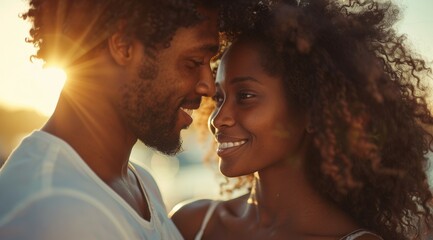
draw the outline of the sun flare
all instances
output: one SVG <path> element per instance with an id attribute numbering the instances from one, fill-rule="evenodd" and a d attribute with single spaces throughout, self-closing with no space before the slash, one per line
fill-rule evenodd
<path id="1" fill-rule="evenodd" d="M 51 115 L 55 108 L 59 95 L 67 77 L 65 73 L 61 68 L 51 67 L 43 68 L 41 61 L 36 60 L 31 62 L 29 57 L 35 53 L 35 49 L 33 45 L 26 43 L 25 40 L 29 35 L 30 23 L 22 20 L 18 16 L 29 6 L 25 1 L 0 0 L 0 18 L 2 23 L 7 23 L 2 25 L 3 32 L 8 33 L 2 35 L 0 47 L 0 51 L 3 55 L 0 58 L 0 108 L 19 109 L 26 109 L 35 110 L 40 113 L 47 116 Z"/>
<path id="2" fill-rule="evenodd" d="M 42 70 L 41 79 L 45 81 L 49 81 L 49 82 L 54 84 L 52 85 L 56 88 L 60 86 L 62 88 L 67 78 L 67 76 L 64 70 L 60 68 L 54 67 L 47 67 L 49 68 L 45 68 Z M 56 82 L 56 84 L 53 83 Z"/>
<path id="3" fill-rule="evenodd" d="M 41 88 L 41 92 L 45 92 L 45 97 L 42 99 L 43 103 L 41 103 L 39 111 L 43 112 L 46 115 L 50 115 L 54 110 L 60 93 L 67 79 L 67 75 L 63 69 L 56 67 L 48 67 L 46 68 L 42 68 L 36 75 L 35 81 L 37 81 L 40 88 Z"/>

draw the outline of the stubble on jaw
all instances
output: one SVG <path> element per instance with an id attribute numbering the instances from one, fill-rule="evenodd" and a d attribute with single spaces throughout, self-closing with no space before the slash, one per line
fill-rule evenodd
<path id="1" fill-rule="evenodd" d="M 157 59 L 157 50 L 153 48 L 146 48 L 144 51 L 144 55 L 142 59 L 142 64 L 139 69 L 138 74 L 141 79 L 146 80 L 154 80 L 158 77 L 159 69 L 159 64 L 161 64 Z"/>
<path id="2" fill-rule="evenodd" d="M 164 74 L 161 74 L 158 61 L 156 57 L 145 55 L 142 60 L 142 63 L 137 71 L 137 78 L 125 83 L 122 88 L 122 99 L 121 110 L 124 114 L 126 123 L 137 136 L 138 139 L 148 146 L 168 155 L 174 155 L 181 151 L 181 146 L 180 133 L 174 133 L 177 120 L 177 108 L 171 104 L 170 97 L 170 93 L 165 86 L 171 82 L 167 79 L 159 79 Z"/>

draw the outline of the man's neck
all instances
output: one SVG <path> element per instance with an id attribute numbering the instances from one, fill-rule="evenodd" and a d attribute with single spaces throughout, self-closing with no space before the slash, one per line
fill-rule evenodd
<path id="1" fill-rule="evenodd" d="M 137 139 L 134 135 L 130 133 L 124 125 L 107 99 L 104 99 L 104 93 L 100 86 L 98 90 L 87 90 L 90 88 L 77 88 L 73 85 L 66 86 L 60 97 L 58 104 L 54 113 L 42 129 L 66 141 L 81 157 L 88 165 L 103 181 L 108 182 L 119 177 L 126 175 L 125 170 L 128 163 L 131 150 Z"/>

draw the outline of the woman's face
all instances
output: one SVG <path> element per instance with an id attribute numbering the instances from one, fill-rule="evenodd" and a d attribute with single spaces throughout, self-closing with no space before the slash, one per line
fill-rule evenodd
<path id="1" fill-rule="evenodd" d="M 213 133 L 218 144 L 217 153 L 220 158 L 220 170 L 225 176 L 232 177 L 245 175 L 275 167 L 288 166 L 303 155 L 302 146 L 305 137 L 306 119 L 305 115 L 288 104 L 281 78 L 272 76 L 266 73 L 260 63 L 260 57 L 257 43 L 249 43 L 243 42 L 232 45 L 222 58 L 216 77 L 217 92 L 215 97 L 216 103 L 216 108 L 209 119 Z"/>

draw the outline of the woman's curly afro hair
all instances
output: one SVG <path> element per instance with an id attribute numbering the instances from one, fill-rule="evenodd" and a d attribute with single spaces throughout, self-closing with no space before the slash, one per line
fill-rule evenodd
<path id="1" fill-rule="evenodd" d="M 226 46 L 233 42 L 257 42 L 264 70 L 270 75 L 282 77 L 288 101 L 310 116 L 310 124 L 314 130 L 310 135 L 311 141 L 306 158 L 305 171 L 315 189 L 350 215 L 363 227 L 376 232 L 386 239 L 400 240 L 407 239 L 422 239 L 421 228 L 433 226 L 432 203 L 432 193 L 429 187 L 426 173 L 428 165 L 427 155 L 432 148 L 432 134 L 433 118 L 427 104 L 426 81 L 432 71 L 422 59 L 407 47 L 405 36 L 397 34 L 393 27 L 400 14 L 398 7 L 388 1 L 360 0 L 340 1 L 326 0 L 276 1 L 268 7 L 257 7 L 256 16 L 238 25 L 235 31 L 225 34 Z"/>

